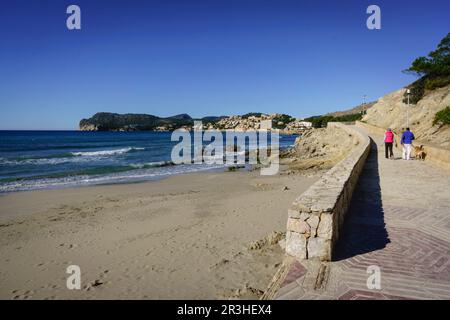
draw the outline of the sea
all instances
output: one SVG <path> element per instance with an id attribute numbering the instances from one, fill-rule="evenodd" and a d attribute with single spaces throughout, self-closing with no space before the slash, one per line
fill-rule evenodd
<path id="1" fill-rule="evenodd" d="M 171 159 L 172 149 L 179 141 L 171 141 L 171 132 L 96 132 L 74 131 L 0 131 L 0 193 L 5 193 L 43 189 L 51 189 L 106 184 L 138 182 L 159 179 L 172 175 L 211 170 L 226 170 L 226 166 L 222 164 L 182 164 L 174 165 Z M 280 149 L 287 148 L 293 145 L 297 135 L 280 135 L 279 143 Z"/>

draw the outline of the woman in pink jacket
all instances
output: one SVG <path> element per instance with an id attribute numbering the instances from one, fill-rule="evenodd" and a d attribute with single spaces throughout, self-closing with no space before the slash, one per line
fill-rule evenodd
<path id="1" fill-rule="evenodd" d="M 384 141 L 385 145 L 385 155 L 386 159 L 394 157 L 393 156 L 393 147 L 394 135 L 391 129 L 389 127 L 385 133 Z M 388 155 L 388 150 L 389 152 L 389 158 Z"/>

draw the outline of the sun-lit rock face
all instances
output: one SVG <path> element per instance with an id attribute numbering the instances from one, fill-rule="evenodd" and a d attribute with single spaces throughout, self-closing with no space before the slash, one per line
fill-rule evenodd
<path id="1" fill-rule="evenodd" d="M 295 146 L 285 151 L 281 156 L 287 160 L 290 169 L 296 171 L 302 171 L 310 169 L 316 170 L 328 169 L 332 167 L 347 156 L 360 141 L 355 135 L 352 135 L 339 127 L 329 126 L 330 127 L 309 130 L 301 136 L 296 139 Z"/>

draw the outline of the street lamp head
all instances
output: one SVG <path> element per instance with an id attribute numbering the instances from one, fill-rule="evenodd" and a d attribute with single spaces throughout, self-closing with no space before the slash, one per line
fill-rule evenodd
<path id="1" fill-rule="evenodd" d="M 407 88 L 407 92 L 405 92 L 409 95 L 411 93 L 409 88 L 408 90 Z"/>

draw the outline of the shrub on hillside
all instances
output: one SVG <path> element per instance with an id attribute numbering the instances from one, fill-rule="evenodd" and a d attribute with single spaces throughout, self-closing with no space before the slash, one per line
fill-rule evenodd
<path id="1" fill-rule="evenodd" d="M 257 117 L 261 117 L 262 113 L 256 112 L 252 112 L 245 114 L 241 116 L 242 119 L 246 119 L 252 116 Z"/>
<path id="2" fill-rule="evenodd" d="M 447 107 L 436 113 L 434 118 L 433 125 L 437 125 L 435 124 L 442 125 L 450 125 L 450 106 Z"/>
<path id="3" fill-rule="evenodd" d="M 333 121 L 334 117 L 332 116 L 314 116 L 304 119 L 304 120 L 308 122 L 311 122 L 313 127 L 316 128 L 326 127 L 327 123 Z"/>
<path id="4" fill-rule="evenodd" d="M 356 114 L 351 114 L 335 117 L 333 121 L 338 122 L 351 122 L 359 120 L 361 120 L 362 116 L 362 113 L 354 113 Z"/>
<path id="5" fill-rule="evenodd" d="M 425 89 L 429 90 L 433 90 L 437 88 L 443 87 L 449 84 L 450 84 L 450 77 L 437 77 L 433 79 L 426 79 L 425 82 Z"/>
<path id="6" fill-rule="evenodd" d="M 304 119 L 306 120 L 304 121 L 311 122 L 313 127 L 316 128 L 326 127 L 328 122 L 351 122 L 359 120 L 361 120 L 362 116 L 362 113 L 356 113 L 352 114 L 344 115 L 336 117 L 328 115 L 320 116 L 315 116 L 308 118 Z"/>
<path id="7" fill-rule="evenodd" d="M 284 129 L 288 123 L 289 123 L 295 120 L 296 119 L 286 114 L 283 114 L 279 115 L 272 120 L 272 124 L 273 128 L 282 129 Z"/>

